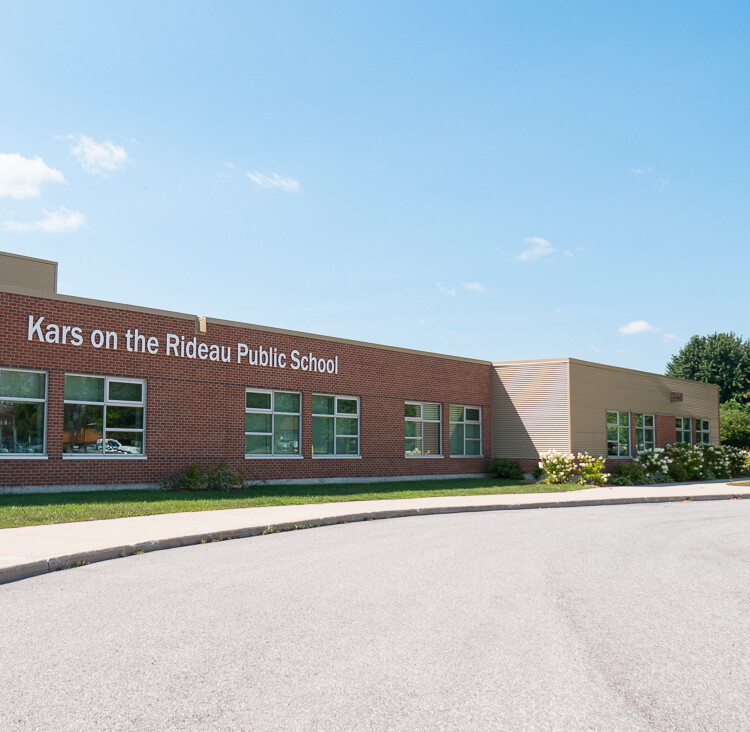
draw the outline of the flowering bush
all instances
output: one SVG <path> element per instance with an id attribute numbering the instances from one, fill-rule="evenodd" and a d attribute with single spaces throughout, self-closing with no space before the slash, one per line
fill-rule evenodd
<path id="1" fill-rule="evenodd" d="M 586 453 L 580 453 L 576 456 L 570 453 L 561 453 L 553 450 L 540 454 L 539 467 L 545 475 L 544 482 L 551 484 L 571 483 L 577 475 L 580 485 L 588 485 L 592 484 L 601 485 L 607 481 L 610 475 L 604 472 L 605 466 L 604 458 L 595 457 Z"/>
<path id="2" fill-rule="evenodd" d="M 551 450 L 540 455 L 539 467 L 545 475 L 544 482 L 552 484 L 571 483 L 576 470 L 576 465 L 574 456 L 569 453 L 559 453 L 555 450 Z"/>
<path id="3" fill-rule="evenodd" d="M 750 451 L 727 445 L 722 446 L 729 463 L 729 476 L 746 475 L 750 473 Z"/>
<path id="4" fill-rule="evenodd" d="M 731 467 L 731 463 L 725 448 L 715 446 L 711 444 L 701 444 L 695 447 L 703 452 L 703 475 L 704 479 L 709 479 L 711 474 L 716 478 L 726 478 L 730 477 Z"/>
<path id="5" fill-rule="evenodd" d="M 669 445 L 665 448 L 665 454 L 671 461 L 669 465 L 668 474 L 677 482 L 703 479 L 703 450 L 686 443 L 677 443 Z"/>
<path id="6" fill-rule="evenodd" d="M 638 452 L 635 461 L 643 466 L 646 474 L 650 479 L 654 476 L 667 474 L 672 460 L 666 453 L 665 448 L 653 448 Z"/>
<path id="7" fill-rule="evenodd" d="M 603 457 L 595 457 L 587 453 L 578 453 L 577 458 L 577 472 L 579 477 L 578 481 L 580 485 L 602 485 L 608 481 L 609 474 L 605 472 L 605 462 Z"/>

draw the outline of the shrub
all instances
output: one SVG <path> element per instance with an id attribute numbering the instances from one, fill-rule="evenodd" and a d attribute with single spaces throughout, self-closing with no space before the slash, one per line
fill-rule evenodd
<path id="1" fill-rule="evenodd" d="M 685 443 L 678 443 L 669 445 L 665 449 L 665 456 L 671 460 L 668 468 L 668 472 L 677 482 L 681 482 L 701 479 L 703 472 L 703 451 L 699 448 L 690 445 Z"/>
<path id="2" fill-rule="evenodd" d="M 719 478 L 729 478 L 731 465 L 730 460 L 725 448 L 715 446 L 711 444 L 701 444 L 696 447 L 703 452 L 703 479 L 708 480 Z"/>
<path id="3" fill-rule="evenodd" d="M 576 470 L 575 457 L 571 454 L 559 453 L 553 449 L 547 452 L 540 454 L 540 461 L 538 465 L 543 472 L 545 476 L 544 482 L 551 484 L 562 484 L 572 482 Z"/>
<path id="4" fill-rule="evenodd" d="M 242 487 L 244 480 L 241 472 L 234 473 L 223 458 L 216 468 L 205 475 L 206 490 L 227 491 Z"/>
<path id="5" fill-rule="evenodd" d="M 658 474 L 664 474 L 668 472 L 669 466 L 672 460 L 667 454 L 664 448 L 654 448 L 638 452 L 634 462 L 635 465 L 640 465 L 643 469 L 643 482 L 645 482 L 647 477 Z"/>
<path id="6" fill-rule="evenodd" d="M 204 490 L 206 486 L 206 477 L 201 466 L 200 461 L 197 460 L 187 469 L 183 483 L 183 487 L 187 490 L 195 491 Z"/>
<path id="7" fill-rule="evenodd" d="M 523 474 L 520 465 L 517 461 L 506 459 L 500 459 L 496 458 L 489 461 L 487 468 L 489 475 L 498 479 L 519 480 L 523 480 Z"/>
<path id="8" fill-rule="evenodd" d="M 576 460 L 577 464 L 578 481 L 580 485 L 601 485 L 605 484 L 610 476 L 605 471 L 605 463 L 604 458 L 593 456 L 587 453 L 578 453 Z"/>
<path id="9" fill-rule="evenodd" d="M 732 399 L 720 405 L 720 426 L 721 440 L 723 444 L 741 448 L 750 446 L 750 409 L 747 405 L 743 405 Z"/>
<path id="10" fill-rule="evenodd" d="M 618 462 L 615 467 L 614 476 L 611 481 L 614 485 L 626 486 L 639 485 L 647 482 L 648 476 L 645 468 L 643 464 L 637 461 L 627 462 Z"/>

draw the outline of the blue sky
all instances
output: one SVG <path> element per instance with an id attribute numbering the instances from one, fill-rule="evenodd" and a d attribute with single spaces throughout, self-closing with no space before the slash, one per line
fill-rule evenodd
<path id="1" fill-rule="evenodd" d="M 747 337 L 750 295 L 743 283 L 750 268 L 748 195 L 750 187 L 749 5 L 745 2 L 684 3 L 520 2 L 215 2 L 26 2 L 4 3 L 0 71 L 0 249 L 58 261 L 60 292 L 451 354 L 496 360 L 569 356 L 658 372 L 691 335 L 730 330 Z"/>

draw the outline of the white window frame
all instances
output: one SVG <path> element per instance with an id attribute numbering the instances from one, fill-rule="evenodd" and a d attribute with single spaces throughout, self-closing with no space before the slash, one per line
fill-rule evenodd
<path id="1" fill-rule="evenodd" d="M 303 396 L 301 391 L 282 389 L 263 389 L 247 387 L 245 391 L 245 414 L 251 413 L 271 415 L 271 432 L 254 432 L 245 430 L 244 435 L 270 435 L 271 441 L 271 453 L 252 454 L 245 452 L 245 459 L 302 459 L 302 424 Z M 285 454 L 278 454 L 274 452 L 275 447 L 273 439 L 276 415 L 283 416 L 298 416 L 297 446 L 297 453 Z M 279 412 L 275 411 L 274 393 L 294 394 L 299 396 L 299 412 Z M 247 393 L 262 394 L 270 395 L 271 405 L 269 409 L 253 407 L 247 407 Z"/>
<path id="2" fill-rule="evenodd" d="M 449 434 L 451 424 L 460 424 L 464 426 L 463 453 L 452 453 L 450 446 L 450 433 L 449 436 L 448 449 L 451 457 L 464 458 L 478 458 L 483 457 L 482 446 L 482 408 L 477 406 L 456 404 L 449 404 Z M 479 427 L 479 438 L 467 438 L 466 433 L 466 424 L 472 425 L 476 423 Z M 463 409 L 463 420 L 451 420 L 450 411 L 452 407 L 458 407 Z M 466 451 L 466 442 L 478 442 L 479 446 L 479 452 L 475 454 L 468 454 Z M 478 410 L 479 414 L 478 420 L 467 420 L 466 415 L 466 409 L 473 409 Z"/>
<path id="3" fill-rule="evenodd" d="M 696 431 L 695 436 L 695 440 L 696 444 L 711 444 L 710 431 L 710 420 L 707 420 L 699 418 L 695 420 L 695 427 Z"/>
<path id="4" fill-rule="evenodd" d="M 686 443 L 691 445 L 693 444 L 692 421 L 692 417 L 675 417 L 676 430 L 676 437 L 675 439 L 676 443 Z M 677 434 L 685 434 L 686 431 L 689 436 L 689 440 L 678 439 Z M 685 423 L 687 423 L 687 428 L 685 428 Z"/>
<path id="5" fill-rule="evenodd" d="M 63 453 L 62 457 L 66 460 L 75 459 L 98 460 L 98 459 L 115 460 L 123 459 L 128 460 L 146 459 L 147 439 L 147 380 L 129 377 L 105 376 L 101 374 L 66 372 L 65 376 L 71 376 L 100 379 L 104 379 L 104 392 L 103 401 L 93 401 L 65 399 L 63 385 L 63 414 L 65 405 L 72 404 L 103 407 L 102 424 L 102 442 L 103 452 L 86 454 L 76 453 Z M 142 437 L 142 453 L 106 453 L 107 429 L 107 407 L 112 406 L 139 407 L 143 409 L 143 425 L 142 429 L 132 428 L 113 428 L 113 432 L 141 433 Z M 140 384 L 142 388 L 142 396 L 139 402 L 109 399 L 110 382 Z M 65 426 L 63 417 L 63 431 Z"/>
<path id="6" fill-rule="evenodd" d="M 5 401 L 23 403 L 44 403 L 43 428 L 43 451 L 40 453 L 0 453 L 0 459 L 19 459 L 23 460 L 36 459 L 48 459 L 47 451 L 48 409 L 49 372 L 36 369 L 32 369 L 11 367 L 0 367 L 0 371 L 8 371 L 26 373 L 42 374 L 44 377 L 44 398 L 6 397 L 0 395 L 0 401 Z"/>
<path id="7" fill-rule="evenodd" d="M 656 445 L 656 426 L 655 415 L 651 414 L 639 414 L 635 414 L 635 453 L 637 453 L 644 450 L 655 449 Z M 651 430 L 653 434 L 653 440 L 647 442 L 645 438 L 645 433 L 647 430 Z M 646 418 L 650 418 L 653 422 L 651 427 L 646 426 L 645 423 Z M 639 431 L 643 437 L 643 447 L 639 447 Z M 638 427 L 638 417 L 642 418 L 643 426 Z"/>
<path id="8" fill-rule="evenodd" d="M 311 411 L 313 420 L 316 418 L 325 418 L 334 420 L 334 454 L 314 454 L 314 447 L 311 442 L 312 457 L 316 459 L 354 459 L 361 458 L 361 434 L 360 414 L 361 406 L 359 397 L 315 392 L 311 398 Z M 334 399 L 334 414 L 316 414 L 313 410 L 313 401 L 316 396 L 326 397 Z M 357 454 L 343 453 L 339 454 L 337 451 L 336 437 L 350 438 L 357 437 Z M 356 419 L 357 423 L 357 431 L 356 435 L 338 435 L 337 430 L 337 423 L 339 418 L 344 419 Z M 338 403 L 339 399 L 356 402 L 357 410 L 355 414 L 347 413 L 339 413 L 338 408 Z"/>
<path id="9" fill-rule="evenodd" d="M 631 415 L 629 411 L 623 410 L 607 410 L 606 432 L 607 444 L 607 457 L 615 459 L 620 458 L 628 458 L 632 457 Z M 610 424 L 608 418 L 609 413 L 618 415 L 616 424 L 611 426 L 616 427 L 618 431 L 617 450 L 616 454 L 610 453 L 610 443 L 612 442 L 609 438 L 609 430 Z M 619 430 L 626 428 L 628 437 L 627 453 L 620 452 L 619 441 Z M 627 414 L 627 424 L 620 424 L 620 415 Z"/>
<path id="10" fill-rule="evenodd" d="M 407 436 L 404 432 L 405 439 L 419 440 L 423 446 L 424 434 L 424 424 L 438 424 L 438 446 L 439 452 L 430 454 L 418 453 L 411 454 L 404 451 L 405 457 L 410 458 L 443 458 L 442 415 L 443 417 L 442 403 L 429 401 L 425 402 L 407 400 L 404 404 L 420 406 L 420 417 L 407 417 L 404 415 L 405 422 L 418 422 L 422 424 L 422 435 L 418 437 Z M 438 420 L 424 419 L 423 414 L 425 405 L 437 405 L 438 409 Z"/>

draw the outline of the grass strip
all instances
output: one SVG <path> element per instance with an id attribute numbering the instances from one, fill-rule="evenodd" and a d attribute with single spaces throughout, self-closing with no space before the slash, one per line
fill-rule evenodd
<path id="1" fill-rule="evenodd" d="M 301 485 L 283 485 L 261 486 L 226 492 L 200 491 L 125 490 L 12 495 L 0 495 L 0 528 L 7 528 L 180 512 L 317 503 L 429 497 L 561 492 L 577 490 L 583 486 L 568 484 L 557 485 L 535 484 L 478 478 L 435 480 L 369 484 Z"/>

